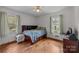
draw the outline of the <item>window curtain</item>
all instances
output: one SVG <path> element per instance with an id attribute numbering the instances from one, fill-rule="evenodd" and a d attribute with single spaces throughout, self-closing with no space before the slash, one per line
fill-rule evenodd
<path id="1" fill-rule="evenodd" d="M 21 33 L 21 29 L 22 31 L 21 26 L 20 16 L 18 15 L 16 16 L 17 22 L 17 33 Z"/>
<path id="2" fill-rule="evenodd" d="M 9 32 L 9 30 L 7 22 L 7 13 L 5 12 L 0 12 L 0 16 L 1 26 L 0 25 L 1 31 L 1 36 L 4 36 L 8 34 Z"/>

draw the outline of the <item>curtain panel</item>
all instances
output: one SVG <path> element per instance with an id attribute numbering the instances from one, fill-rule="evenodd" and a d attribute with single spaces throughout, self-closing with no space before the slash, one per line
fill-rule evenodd
<path id="1" fill-rule="evenodd" d="M 7 21 L 7 13 L 5 12 L 0 12 L 0 16 L 1 26 L 0 25 L 1 31 L 1 36 L 3 36 L 7 35 L 9 31 Z"/>

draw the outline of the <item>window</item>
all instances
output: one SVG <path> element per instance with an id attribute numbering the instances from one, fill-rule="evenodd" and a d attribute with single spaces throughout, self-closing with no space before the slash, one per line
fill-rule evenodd
<path id="1" fill-rule="evenodd" d="M 8 24 L 9 32 L 18 32 L 18 20 L 16 16 L 8 16 L 7 22 Z"/>
<path id="2" fill-rule="evenodd" d="M 63 26 L 62 22 L 63 24 L 62 19 L 62 15 L 58 15 L 60 16 L 52 16 L 50 22 L 51 26 L 50 27 L 51 31 L 50 29 L 51 34 L 57 34 L 55 35 L 60 34 L 63 32 Z"/>

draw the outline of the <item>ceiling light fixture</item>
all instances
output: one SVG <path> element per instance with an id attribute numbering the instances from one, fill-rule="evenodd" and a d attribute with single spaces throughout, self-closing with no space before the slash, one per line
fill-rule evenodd
<path id="1" fill-rule="evenodd" d="M 38 12 L 42 11 L 41 10 L 41 6 L 34 6 L 33 9 L 33 11 Z"/>

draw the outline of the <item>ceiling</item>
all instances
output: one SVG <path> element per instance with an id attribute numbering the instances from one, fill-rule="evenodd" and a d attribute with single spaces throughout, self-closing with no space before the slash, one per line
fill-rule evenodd
<path id="1" fill-rule="evenodd" d="M 33 6 L 7 6 L 5 7 L 16 11 L 18 11 L 23 13 L 30 14 L 36 16 L 45 15 L 50 13 L 57 12 L 65 8 L 67 6 L 41 6 L 41 12 L 39 13 L 33 11 Z"/>

